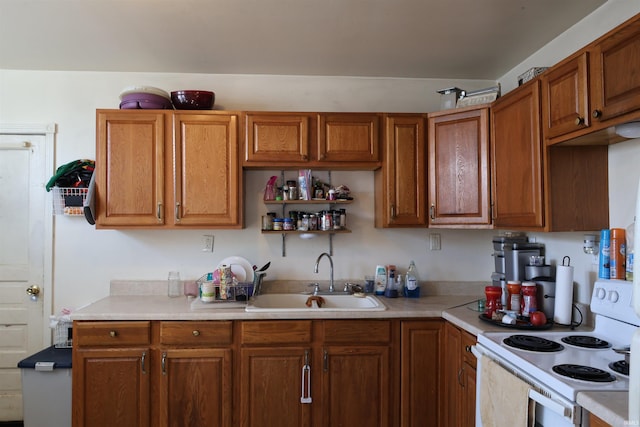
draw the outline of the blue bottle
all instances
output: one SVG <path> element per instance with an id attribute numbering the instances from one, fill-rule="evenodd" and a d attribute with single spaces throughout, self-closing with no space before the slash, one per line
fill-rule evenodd
<path id="1" fill-rule="evenodd" d="M 610 279 L 610 230 L 608 229 L 601 230 L 599 249 L 599 262 L 598 277 L 601 279 Z"/>

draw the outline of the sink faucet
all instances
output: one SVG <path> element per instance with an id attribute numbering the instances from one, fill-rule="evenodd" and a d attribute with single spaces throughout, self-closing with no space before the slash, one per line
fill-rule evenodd
<path id="1" fill-rule="evenodd" d="M 330 265 L 330 279 L 329 292 L 334 292 L 334 277 L 333 262 L 332 258 L 328 253 L 324 252 L 320 254 L 316 261 L 314 269 L 314 273 L 318 273 L 319 263 L 322 257 L 325 256 L 329 259 Z"/>

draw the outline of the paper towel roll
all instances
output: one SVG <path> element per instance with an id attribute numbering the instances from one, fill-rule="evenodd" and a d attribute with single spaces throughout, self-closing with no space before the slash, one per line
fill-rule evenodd
<path id="1" fill-rule="evenodd" d="M 554 322 L 564 325 L 570 325 L 572 320 L 573 290 L 573 266 L 564 265 L 556 266 L 556 283 L 555 292 L 554 315 Z"/>

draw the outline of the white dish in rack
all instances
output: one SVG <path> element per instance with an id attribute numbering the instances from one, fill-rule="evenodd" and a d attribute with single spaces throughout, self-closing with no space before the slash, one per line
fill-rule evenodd
<path id="1" fill-rule="evenodd" d="M 232 256 L 224 259 L 218 264 L 218 268 L 223 265 L 230 265 L 233 274 L 238 282 L 253 282 L 254 276 L 254 272 L 252 264 L 246 259 L 242 257 L 238 256 Z"/>

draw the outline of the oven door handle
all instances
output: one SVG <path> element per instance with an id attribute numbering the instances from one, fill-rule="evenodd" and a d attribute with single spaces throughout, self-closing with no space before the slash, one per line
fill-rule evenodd
<path id="1" fill-rule="evenodd" d="M 572 420 L 572 408 L 569 408 L 554 400 L 545 396 L 537 391 L 533 389 L 529 389 L 529 398 L 534 401 L 560 415 L 563 417 Z"/>

